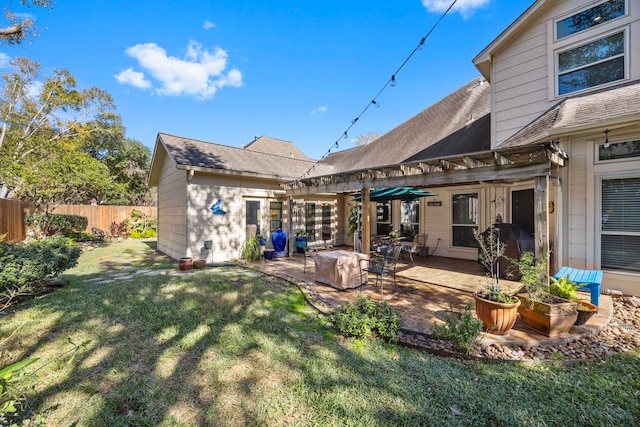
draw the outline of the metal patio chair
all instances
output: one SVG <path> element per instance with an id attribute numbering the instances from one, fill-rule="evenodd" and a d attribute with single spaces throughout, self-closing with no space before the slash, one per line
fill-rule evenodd
<path id="1" fill-rule="evenodd" d="M 388 246 L 385 252 L 381 256 L 370 259 L 364 259 L 360 260 L 361 283 L 364 284 L 363 277 L 365 272 L 376 275 L 375 286 L 380 282 L 381 297 L 383 296 L 384 276 L 393 276 L 393 283 L 395 291 L 397 292 L 396 271 L 398 259 L 402 249 L 401 244 L 393 244 Z"/>

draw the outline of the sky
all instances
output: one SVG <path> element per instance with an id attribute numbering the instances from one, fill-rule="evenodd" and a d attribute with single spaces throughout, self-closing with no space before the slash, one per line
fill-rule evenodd
<path id="1" fill-rule="evenodd" d="M 230 0 L 135 1 L 127 0 L 59 0 L 52 9 L 12 7 L 18 12 L 30 14 L 40 29 L 40 36 L 21 46 L 0 46 L 0 72 L 8 71 L 8 60 L 19 55 L 39 62 L 48 76 L 53 69 L 67 69 L 76 78 L 79 88 L 97 87 L 111 93 L 127 131 L 126 136 L 139 141 L 153 150 L 158 132 L 237 147 L 242 147 L 262 135 L 294 142 L 309 158 L 320 159 L 329 152 L 352 148 L 358 135 L 374 132 L 384 134 L 480 75 L 471 61 L 532 4 L 534 0 L 459 0 L 426 39 L 421 49 L 416 51 L 395 76 L 396 86 L 386 84 L 451 4 L 453 0 L 326 0 L 322 1 Z"/>

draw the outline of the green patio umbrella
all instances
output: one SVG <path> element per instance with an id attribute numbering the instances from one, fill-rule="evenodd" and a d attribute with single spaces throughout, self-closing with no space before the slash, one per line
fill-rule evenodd
<path id="1" fill-rule="evenodd" d="M 394 200 L 398 200 L 409 201 L 417 199 L 421 197 L 436 196 L 436 193 L 421 190 L 411 187 L 392 187 L 388 188 L 380 188 L 371 190 L 370 195 L 370 200 L 373 201 L 378 202 Z M 362 197 L 360 193 L 351 200 L 356 201 L 361 201 Z"/>

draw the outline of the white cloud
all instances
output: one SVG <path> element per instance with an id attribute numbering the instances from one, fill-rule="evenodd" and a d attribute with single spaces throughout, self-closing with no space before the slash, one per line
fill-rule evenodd
<path id="1" fill-rule="evenodd" d="M 184 58 L 169 56 L 165 50 L 154 43 L 139 44 L 126 49 L 125 53 L 137 60 L 141 68 L 159 84 L 155 91 L 158 95 L 189 96 L 194 96 L 199 99 L 208 99 L 214 96 L 216 91 L 224 86 L 238 87 L 242 86 L 242 73 L 236 69 L 232 69 L 225 73 L 227 65 L 227 52 L 220 48 L 216 48 L 211 52 L 195 41 L 191 40 L 188 44 Z M 146 81 L 141 72 L 137 72 L 142 81 Z M 132 84 L 131 80 L 122 83 Z M 129 74 L 137 73 L 131 69 Z"/>
<path id="2" fill-rule="evenodd" d="M 129 68 L 114 76 L 119 83 L 124 84 L 128 84 L 141 89 L 146 89 L 151 87 L 151 82 L 145 79 L 144 73 L 135 71 L 131 68 Z"/>
<path id="3" fill-rule="evenodd" d="M 215 28 L 215 24 L 212 22 L 208 20 L 205 20 L 204 24 L 203 22 L 203 27 L 205 30 L 209 30 L 210 29 Z"/>
<path id="4" fill-rule="evenodd" d="M 312 110 L 310 114 L 312 115 L 319 114 L 324 114 L 326 113 L 328 109 L 327 106 L 321 106 Z"/>
<path id="5" fill-rule="evenodd" d="M 11 58 L 10 56 L 4 53 L 0 53 L 0 68 L 7 68 L 10 66 L 10 62 Z"/>
<path id="6" fill-rule="evenodd" d="M 458 12 L 465 18 L 471 16 L 476 9 L 486 5 L 491 1 L 489 0 L 458 0 L 451 10 Z M 422 0 L 423 6 L 430 12 L 441 13 L 446 11 L 452 3 L 452 0 Z"/>

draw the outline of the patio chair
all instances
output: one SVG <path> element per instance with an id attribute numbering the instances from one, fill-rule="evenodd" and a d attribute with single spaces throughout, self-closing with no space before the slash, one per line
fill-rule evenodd
<path id="1" fill-rule="evenodd" d="M 386 251 L 381 256 L 370 259 L 364 259 L 360 260 L 361 283 L 364 284 L 363 276 L 365 272 L 377 275 L 376 276 L 375 286 L 380 282 L 381 297 L 383 296 L 384 276 L 393 276 L 393 282 L 394 288 L 397 292 L 396 274 L 397 262 L 402 249 L 401 244 L 394 244 L 388 246 Z"/>
<path id="2" fill-rule="evenodd" d="M 418 255 L 422 255 L 427 252 L 425 251 L 428 234 L 416 234 L 414 237 L 412 242 L 402 242 L 402 252 L 408 254 L 414 266 L 415 266 L 415 262 L 413 256 L 414 254 Z"/>
<path id="3" fill-rule="evenodd" d="M 308 244 L 310 240 L 315 241 L 312 237 L 305 242 L 299 241 L 295 241 L 296 253 L 302 255 L 304 260 L 304 274 L 306 274 L 307 258 L 312 258 L 314 253 L 317 253 L 317 248 L 309 249 Z"/>

